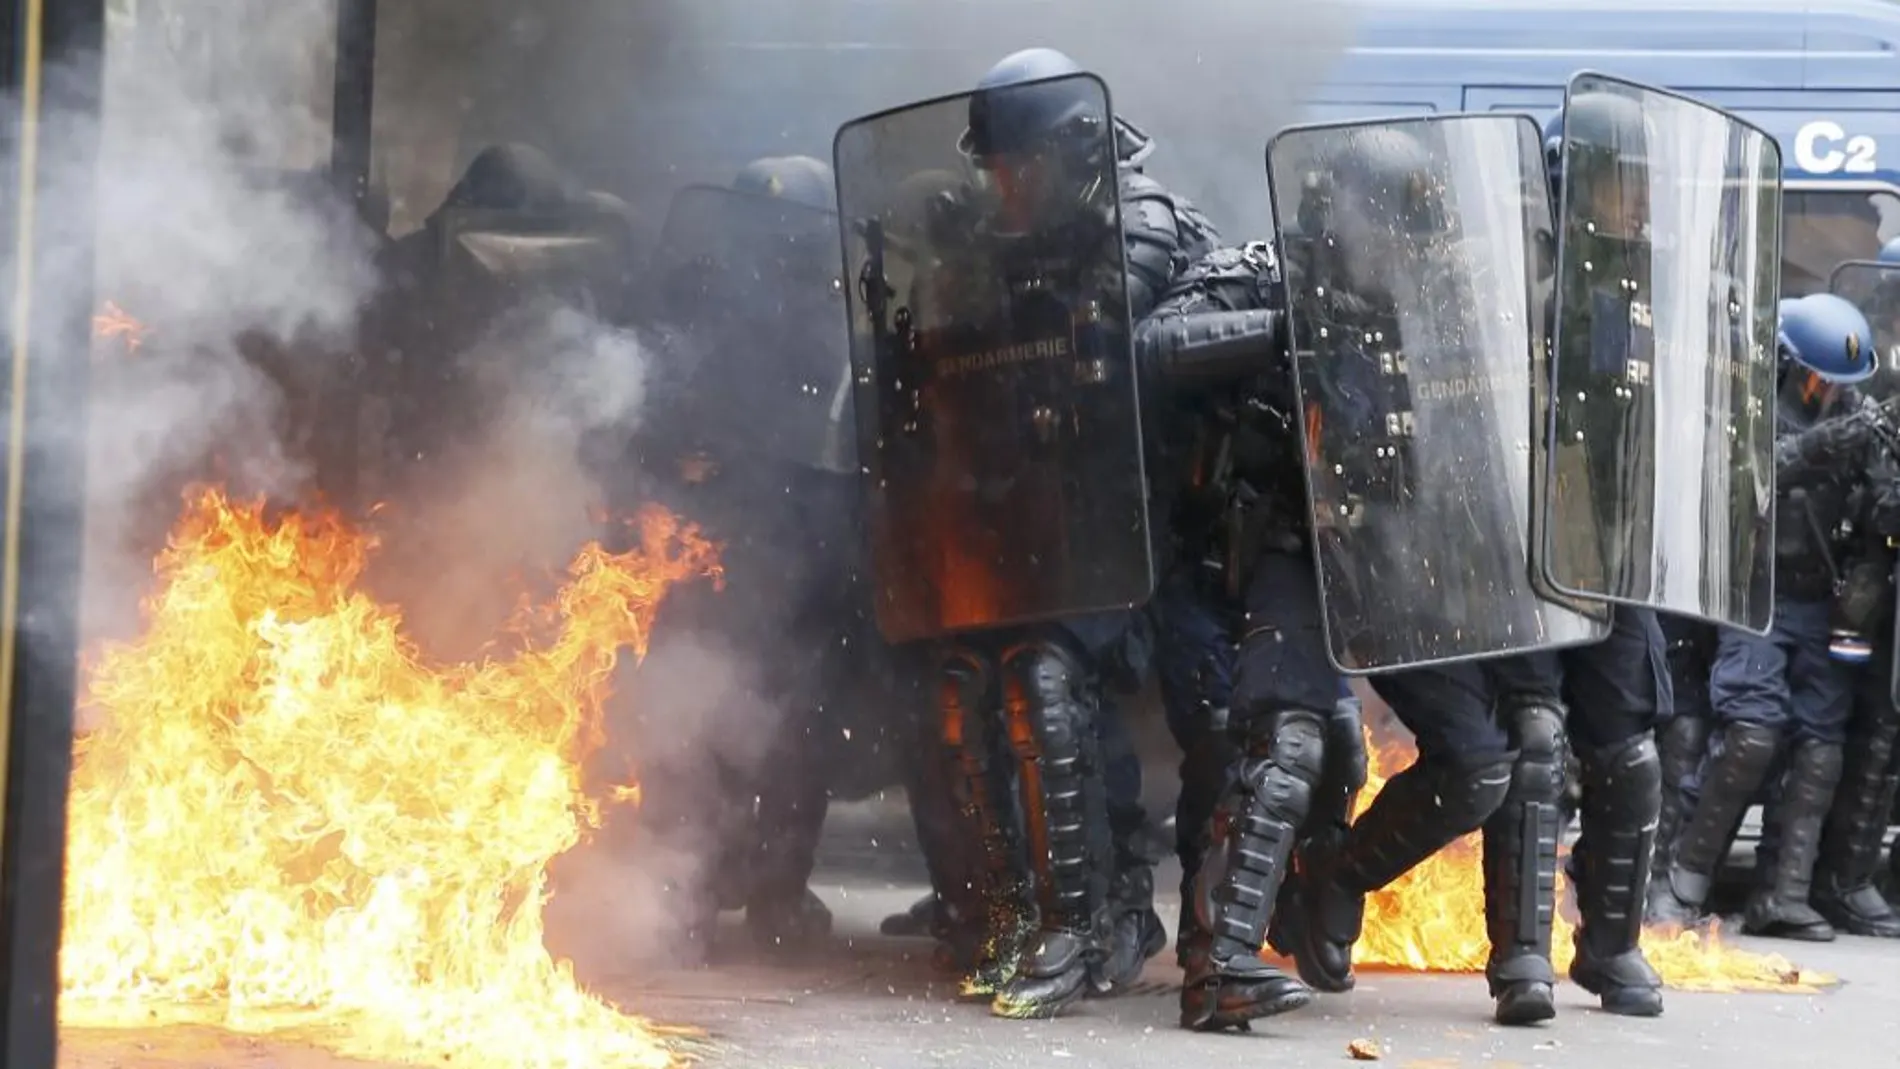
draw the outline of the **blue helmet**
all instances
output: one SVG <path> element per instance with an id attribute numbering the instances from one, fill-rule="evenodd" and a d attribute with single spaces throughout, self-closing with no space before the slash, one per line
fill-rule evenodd
<path id="1" fill-rule="evenodd" d="M 1079 80 L 1029 86 L 1023 84 L 1085 73 L 1082 66 L 1065 54 L 1050 48 L 1030 48 L 1006 56 L 982 76 L 969 102 L 968 125 L 959 142 L 959 149 L 978 163 L 991 156 L 1061 150 L 1065 155 L 1089 150 L 1110 142 L 1112 117 L 1104 113 L 1103 100 L 1097 91 Z"/>
<path id="2" fill-rule="evenodd" d="M 1878 253 L 1876 258 L 1879 262 L 1887 264 L 1900 264 L 1900 236 L 1886 242 Z"/>
<path id="3" fill-rule="evenodd" d="M 1783 299 L 1779 306 L 1778 347 L 1782 356 L 1797 363 L 1825 382 L 1840 385 L 1860 383 L 1871 377 L 1877 369 L 1872 330 L 1865 317 L 1852 303 L 1834 294 L 1817 293 L 1796 299 Z"/>
<path id="4" fill-rule="evenodd" d="M 808 156 L 761 157 L 746 165 L 732 183 L 734 191 L 761 196 L 780 198 L 822 211 L 836 212 L 836 184 L 832 167 L 819 160 Z"/>

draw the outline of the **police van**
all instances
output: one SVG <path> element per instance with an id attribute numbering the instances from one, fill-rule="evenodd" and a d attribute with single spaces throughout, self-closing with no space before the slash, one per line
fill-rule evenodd
<path id="1" fill-rule="evenodd" d="M 1501 110 L 1527 112 L 1545 122 L 1559 111 L 1569 76 L 1586 68 L 1669 88 L 1736 113 L 1766 129 L 1782 145 L 1786 187 L 1782 288 L 1789 297 L 1824 289 L 1831 269 L 1844 259 L 1872 259 L 1885 239 L 1900 235 L 1900 4 L 1871 0 L 1371 0 L 1361 13 L 1353 44 L 1306 100 L 1307 119 L 1317 121 L 1442 112 Z"/>

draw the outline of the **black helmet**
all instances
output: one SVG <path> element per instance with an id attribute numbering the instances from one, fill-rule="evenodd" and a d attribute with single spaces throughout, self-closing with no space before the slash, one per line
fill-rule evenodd
<path id="1" fill-rule="evenodd" d="M 1340 220 L 1333 215 L 1337 203 L 1351 204 L 1355 213 L 1363 211 L 1369 221 L 1394 221 L 1402 233 L 1415 237 L 1434 237 L 1446 234 L 1452 226 L 1444 202 L 1443 182 L 1428 150 L 1417 138 L 1394 125 L 1371 125 L 1344 130 L 1345 143 L 1326 157 L 1311 175 L 1300 206 L 1301 230 L 1309 234 L 1336 231 Z"/>
<path id="2" fill-rule="evenodd" d="M 1586 200 L 1579 205 L 1597 231 L 1616 238 L 1639 238 L 1647 228 L 1650 124 L 1642 105 L 1633 96 L 1604 88 L 1576 93 L 1569 98 L 1562 121 L 1561 139 L 1554 147 L 1559 167 L 1566 165 L 1575 173 L 1557 176 Z"/>
<path id="3" fill-rule="evenodd" d="M 969 103 L 968 124 L 958 147 L 981 167 L 987 158 L 1001 155 L 1057 153 L 1066 156 L 1085 155 L 1111 143 L 1111 117 L 1105 113 L 1103 97 L 1084 79 L 1046 80 L 1085 73 L 1082 67 L 1067 55 L 1049 48 L 1031 48 L 1011 54 L 996 64 L 979 81 Z"/>

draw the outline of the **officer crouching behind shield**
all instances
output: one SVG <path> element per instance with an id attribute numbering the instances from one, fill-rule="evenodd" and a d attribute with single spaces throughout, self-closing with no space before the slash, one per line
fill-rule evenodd
<path id="1" fill-rule="evenodd" d="M 1819 294 L 1782 302 L 1779 335 L 1782 386 L 1776 454 L 1777 494 L 1774 627 L 1766 638 L 1730 628 L 1720 632 L 1711 681 L 1711 705 L 1718 732 L 1687 794 L 1691 804 L 1667 879 L 1668 897 L 1656 896 L 1657 920 L 1687 925 L 1698 920 L 1735 825 L 1780 758 L 1787 767 L 1777 801 L 1771 806 L 1756 869 L 1760 884 L 1748 900 L 1744 926 L 1751 934 L 1829 941 L 1835 931 L 1810 903 L 1810 890 L 1822 831 L 1842 770 L 1844 738 L 1853 698 L 1854 662 L 1866 661 L 1865 641 L 1842 625 L 1836 599 L 1852 605 L 1864 596 L 1844 587 L 1843 553 L 1856 498 L 1866 494 L 1871 529 L 1882 538 L 1900 536 L 1900 481 L 1871 474 L 1892 469 L 1880 459 L 1896 439 L 1885 413 L 1852 388 L 1875 372 L 1871 331 L 1861 313 L 1838 296 Z"/>

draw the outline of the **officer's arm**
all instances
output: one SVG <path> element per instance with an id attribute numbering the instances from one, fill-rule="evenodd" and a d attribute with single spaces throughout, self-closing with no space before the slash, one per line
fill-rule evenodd
<path id="1" fill-rule="evenodd" d="M 1242 310 L 1207 310 L 1170 315 L 1159 312 L 1136 328 L 1137 359 L 1172 386 L 1187 389 L 1225 385 L 1243 381 L 1280 365 L 1286 354 L 1284 323 L 1280 311 L 1262 308 Z"/>
<path id="2" fill-rule="evenodd" d="M 1777 486 L 1783 488 L 1812 485 L 1838 475 L 1842 465 L 1861 456 L 1874 439 L 1872 422 L 1859 412 L 1826 420 L 1798 434 L 1784 437 L 1777 441 L 1775 453 Z"/>
<path id="3" fill-rule="evenodd" d="M 1187 389 L 1233 384 L 1283 366 L 1287 351 L 1283 313 L 1268 304 L 1276 270 L 1271 248 L 1261 242 L 1243 248 L 1218 250 L 1193 266 L 1165 296 L 1153 313 L 1136 327 L 1135 353 L 1143 368 L 1173 387 Z"/>
<path id="4" fill-rule="evenodd" d="M 1127 284 L 1131 318 L 1139 321 L 1149 315 L 1168 294 L 1182 269 L 1206 256 L 1219 241 L 1212 223 L 1190 203 L 1169 193 L 1165 188 L 1142 174 L 1127 174 L 1121 180 L 1122 215 Z"/>

